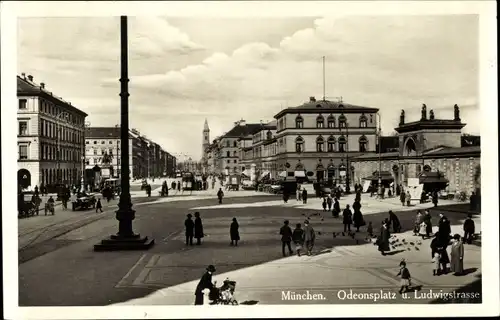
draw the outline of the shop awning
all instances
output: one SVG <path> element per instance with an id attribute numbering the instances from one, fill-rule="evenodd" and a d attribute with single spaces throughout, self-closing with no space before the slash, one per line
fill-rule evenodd
<path id="1" fill-rule="evenodd" d="M 261 174 L 260 179 L 262 179 L 270 174 L 270 171 L 265 171 Z"/>
<path id="2" fill-rule="evenodd" d="M 279 173 L 278 176 L 284 178 L 288 177 L 287 176 L 287 171 L 283 171 Z"/>
<path id="3" fill-rule="evenodd" d="M 250 177 L 250 171 L 247 169 L 243 171 L 242 174 L 243 176 Z"/>
<path id="4" fill-rule="evenodd" d="M 439 172 L 422 172 L 419 176 L 419 183 L 422 184 L 447 184 L 449 181 L 445 178 L 443 174 Z"/>
<path id="5" fill-rule="evenodd" d="M 392 181 L 395 179 L 389 171 L 381 171 L 380 174 L 380 178 L 378 171 L 375 171 L 372 176 L 364 178 L 365 180 L 378 181 L 379 177 L 382 181 Z"/>
<path id="6" fill-rule="evenodd" d="M 294 174 L 295 177 L 298 178 L 305 178 L 306 176 L 306 175 L 304 171 L 295 171 Z"/>

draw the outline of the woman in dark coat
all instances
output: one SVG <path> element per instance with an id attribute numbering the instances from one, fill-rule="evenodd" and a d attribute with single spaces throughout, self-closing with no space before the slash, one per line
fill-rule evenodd
<path id="1" fill-rule="evenodd" d="M 307 190 L 304 188 L 302 192 L 302 198 L 303 204 L 306 204 L 307 203 L 307 199 L 308 193 L 307 195 Z"/>
<path id="2" fill-rule="evenodd" d="M 217 271 L 213 265 L 209 265 L 206 270 L 199 282 L 195 290 L 195 305 L 203 305 L 204 303 L 204 298 L 203 291 L 204 289 L 208 289 L 212 292 L 215 288 L 214 284 L 212 282 L 212 274 Z"/>
<path id="3" fill-rule="evenodd" d="M 432 218 L 429 211 L 427 210 L 425 210 L 425 212 L 424 216 L 423 221 L 426 225 L 426 236 L 429 237 L 432 233 Z"/>
<path id="4" fill-rule="evenodd" d="M 392 224 L 393 229 L 394 233 L 399 233 L 401 230 L 401 226 L 400 222 L 398 218 L 393 212 L 391 209 L 389 212 L 389 218 L 390 224 Z"/>
<path id="5" fill-rule="evenodd" d="M 364 223 L 362 214 L 360 210 L 361 209 L 361 205 L 359 201 L 355 201 L 353 205 L 354 214 L 353 215 L 353 223 L 355 228 L 356 226 L 356 231 L 359 232 L 359 228 L 365 224 L 362 223 Z"/>
<path id="6" fill-rule="evenodd" d="M 236 245 L 234 246 L 238 246 L 238 241 L 240 240 L 239 231 L 239 225 L 236 218 L 233 218 L 230 226 L 230 230 L 231 246 Z"/>
<path id="7" fill-rule="evenodd" d="M 337 198 L 335 198 L 334 201 L 332 215 L 333 213 L 333 217 L 338 218 L 341 210 L 340 211 L 340 206 L 339 202 Z"/>
<path id="8" fill-rule="evenodd" d="M 343 218 L 344 232 L 349 231 L 351 231 L 352 217 L 352 213 L 349 207 L 349 205 L 347 205 L 343 212 Z"/>
<path id="9" fill-rule="evenodd" d="M 385 220 L 382 224 L 378 241 L 378 249 L 381 253 L 384 256 L 386 251 L 390 251 L 389 241 L 390 237 L 390 233 L 389 228 L 386 223 L 386 221 Z"/>
<path id="10" fill-rule="evenodd" d="M 201 238 L 205 237 L 204 236 L 202 221 L 200 217 L 200 213 L 199 212 L 195 212 L 194 231 L 194 239 L 195 237 L 197 241 L 196 245 L 201 245 Z"/>
<path id="11" fill-rule="evenodd" d="M 187 218 L 185 221 L 185 231 L 186 241 L 186 245 L 193 245 L 193 243 L 194 229 L 195 225 L 192 219 L 192 215 L 188 213 Z"/>

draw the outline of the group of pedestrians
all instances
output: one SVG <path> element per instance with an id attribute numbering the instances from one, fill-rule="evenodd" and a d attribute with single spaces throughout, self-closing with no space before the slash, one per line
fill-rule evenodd
<path id="1" fill-rule="evenodd" d="M 192 217 L 194 217 L 190 214 L 188 214 L 184 224 L 185 226 L 186 245 L 188 245 L 192 246 L 193 244 L 193 238 L 196 238 L 196 245 L 201 245 L 201 240 L 204 236 L 203 225 L 201 217 L 199 212 L 194 212 L 195 219 L 193 222 Z"/>
<path id="2" fill-rule="evenodd" d="M 299 222 L 293 231 L 289 225 L 289 221 L 285 220 L 283 225 L 280 229 L 281 240 L 282 246 L 282 254 L 285 258 L 286 254 L 285 250 L 287 247 L 289 255 L 293 255 L 294 253 L 291 246 L 291 243 L 293 240 L 298 257 L 302 255 L 301 254 L 303 247 L 307 255 L 311 255 L 314 246 L 315 238 L 315 232 L 309 221 L 307 220 L 304 221 L 304 227 L 302 230 L 302 226 Z"/>

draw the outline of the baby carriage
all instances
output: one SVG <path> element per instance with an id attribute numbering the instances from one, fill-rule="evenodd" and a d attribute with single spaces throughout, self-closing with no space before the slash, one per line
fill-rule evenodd
<path id="1" fill-rule="evenodd" d="M 232 281 L 228 279 L 224 280 L 223 284 L 220 288 L 215 287 L 210 294 L 210 300 L 212 300 L 211 304 L 232 305 L 238 305 L 238 301 L 234 299 L 234 294 L 236 285 L 236 281 Z"/>

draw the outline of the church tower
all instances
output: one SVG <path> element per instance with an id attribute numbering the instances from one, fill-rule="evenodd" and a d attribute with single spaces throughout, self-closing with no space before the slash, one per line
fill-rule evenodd
<path id="1" fill-rule="evenodd" d="M 210 144 L 210 130 L 209 128 L 207 119 L 205 119 L 203 131 L 202 153 L 202 155 L 203 160 L 206 156 L 206 151 Z"/>

